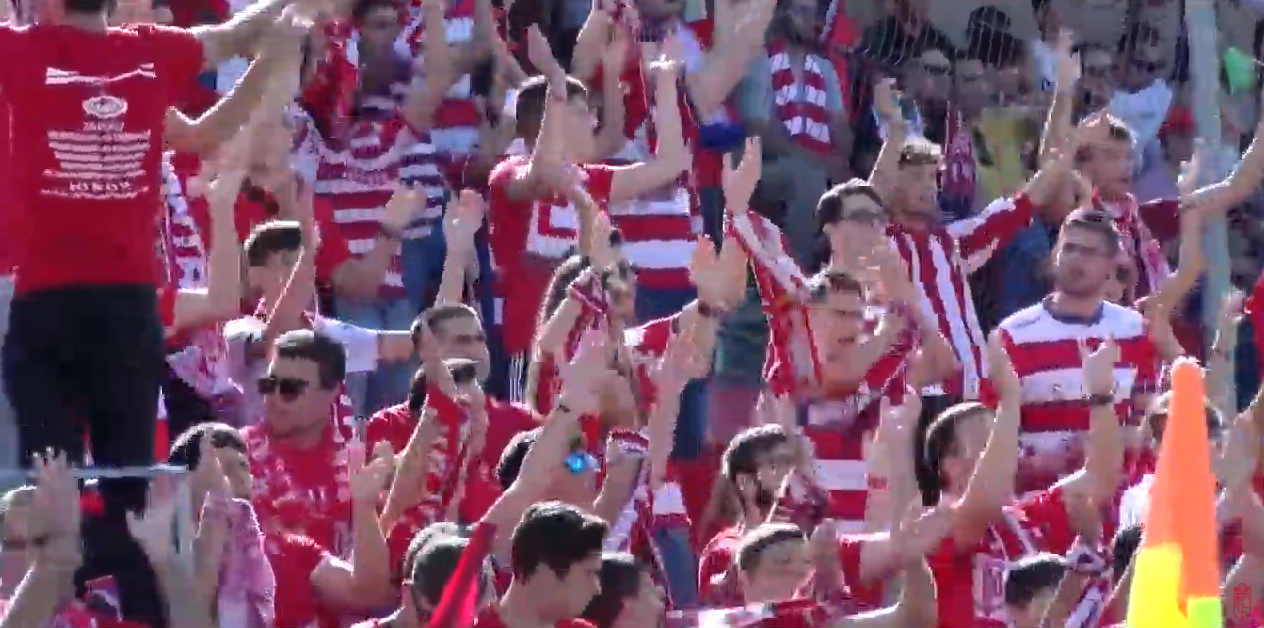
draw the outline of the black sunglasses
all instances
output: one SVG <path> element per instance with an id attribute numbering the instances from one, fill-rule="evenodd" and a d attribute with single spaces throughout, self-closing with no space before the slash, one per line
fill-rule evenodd
<path id="1" fill-rule="evenodd" d="M 266 397 L 277 391 L 285 401 L 292 401 L 305 392 L 311 382 L 297 378 L 280 378 L 270 375 L 259 378 L 258 383 L 258 393 Z"/>

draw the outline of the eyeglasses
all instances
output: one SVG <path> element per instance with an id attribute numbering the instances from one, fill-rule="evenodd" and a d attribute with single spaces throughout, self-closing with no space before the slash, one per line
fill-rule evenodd
<path id="1" fill-rule="evenodd" d="M 594 456 L 584 451 L 574 451 L 565 458 L 564 463 L 568 471 L 572 474 L 577 475 L 583 473 L 588 470 L 595 470 L 598 466 L 598 462 Z"/>
<path id="2" fill-rule="evenodd" d="M 310 386 L 310 382 L 297 378 L 280 378 L 270 375 L 258 379 L 258 390 L 259 394 L 266 397 L 278 391 L 284 401 L 292 401 L 304 393 L 306 389 Z"/>
<path id="3" fill-rule="evenodd" d="M 1154 62 L 1141 59 L 1134 59 L 1130 62 L 1134 69 L 1147 73 L 1154 73 L 1162 69 L 1163 65 L 1161 62 Z"/>

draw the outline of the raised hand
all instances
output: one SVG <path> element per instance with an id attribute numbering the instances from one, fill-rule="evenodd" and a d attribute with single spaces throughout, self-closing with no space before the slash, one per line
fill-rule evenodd
<path id="1" fill-rule="evenodd" d="M 417 210 L 424 206 L 426 199 L 423 192 L 418 188 L 405 185 L 397 182 L 392 196 L 387 203 L 381 223 L 383 227 L 398 232 L 409 222 Z"/>
<path id="2" fill-rule="evenodd" d="M 232 497 L 229 481 L 221 464 L 209 437 L 204 435 L 199 444 L 199 461 L 197 467 L 191 470 L 191 479 L 194 484 L 206 487 L 209 493 Z"/>
<path id="3" fill-rule="evenodd" d="M 899 124 L 903 122 L 903 115 L 898 105 L 897 101 L 894 78 L 883 78 L 874 86 L 873 97 L 874 106 L 882 120 L 888 124 Z"/>
<path id="4" fill-rule="evenodd" d="M 50 448 L 43 454 L 35 454 L 31 457 L 36 478 L 36 489 L 33 508 L 33 527 L 50 537 L 72 536 L 78 540 L 81 514 L 79 499 L 79 490 L 66 456 L 65 452 L 55 452 Z"/>
<path id="5" fill-rule="evenodd" d="M 728 159 L 724 159 L 724 167 L 722 177 L 722 184 L 727 208 L 731 213 L 740 214 L 748 210 L 751 197 L 761 176 L 762 164 L 762 150 L 761 141 L 758 136 L 751 136 L 746 139 L 741 162 L 735 167 L 730 164 Z"/>
<path id="6" fill-rule="evenodd" d="M 617 261 L 618 255 L 612 242 L 615 230 L 608 215 L 604 212 L 599 212 L 594 216 L 593 223 L 591 249 L 590 255 L 591 267 L 599 271 L 609 268 Z"/>
<path id="7" fill-rule="evenodd" d="M 573 360 L 558 367 L 562 383 L 561 404 L 569 407 L 574 411 L 581 414 L 595 412 L 599 406 L 599 393 L 602 385 L 613 373 L 610 364 L 607 342 L 608 337 L 605 331 L 589 329 L 583 336 Z"/>
<path id="8" fill-rule="evenodd" d="M 1082 68 L 1080 54 L 1072 52 L 1074 45 L 1074 35 L 1069 29 L 1061 29 L 1055 48 L 1055 77 L 1057 89 L 1065 91 L 1073 89 L 1081 77 Z"/>
<path id="9" fill-rule="evenodd" d="M 702 368 L 702 362 L 696 346 L 696 331 L 692 326 L 682 330 L 670 339 L 663 355 L 653 365 L 650 371 L 650 376 L 660 395 L 679 395 L 687 383 L 699 375 Z"/>
<path id="10" fill-rule="evenodd" d="M 667 80 L 674 81 L 684 67 L 685 53 L 685 45 L 682 36 L 679 32 L 674 32 L 666 37 L 660 44 L 657 57 L 649 62 L 648 68 L 651 74 L 655 76 L 657 80 Z"/>
<path id="11" fill-rule="evenodd" d="M 556 59 L 547 38 L 542 34 L 538 24 L 533 24 L 527 28 L 527 58 L 537 71 L 549 78 L 551 89 L 561 91 L 555 92 L 554 97 L 560 99 L 565 99 L 566 95 L 564 82 L 565 78 L 565 73 Z"/>
<path id="12" fill-rule="evenodd" d="M 460 192 L 459 196 L 449 201 L 443 220 L 443 232 L 445 239 L 449 246 L 472 246 L 474 237 L 477 232 L 482 226 L 486 212 L 486 205 L 482 197 L 472 189 L 465 189 Z"/>
<path id="13" fill-rule="evenodd" d="M 831 566 L 837 562 L 839 553 L 839 532 L 836 522 L 832 519 L 824 519 L 813 530 L 809 540 L 809 548 L 810 556 L 814 564 L 820 566 Z"/>
<path id="14" fill-rule="evenodd" d="M 605 16 L 603 19 L 611 23 L 604 28 L 609 29 L 610 39 L 602 53 L 601 62 L 605 72 L 621 73 L 626 65 L 632 42 L 630 34 L 626 28 L 619 24 L 613 24 L 611 13 L 605 10 L 595 12 L 599 15 Z"/>
<path id="15" fill-rule="evenodd" d="M 989 376 L 1000 398 L 1014 404 L 1018 404 L 1021 399 L 1021 382 L 1007 350 L 1005 348 L 1000 331 L 995 331 L 990 335 L 987 348 Z"/>
<path id="16" fill-rule="evenodd" d="M 1120 348 L 1113 338 L 1106 338 L 1095 351 L 1090 351 L 1086 338 L 1078 338 L 1077 346 L 1081 361 L 1085 384 L 1085 392 L 1090 395 L 1113 395 L 1115 390 L 1114 368 L 1121 358 Z"/>
<path id="17" fill-rule="evenodd" d="M 152 564 L 159 564 L 171 560 L 175 554 L 175 546 L 172 530 L 174 515 L 175 480 L 169 475 L 159 475 L 152 480 L 148 489 L 146 509 L 141 516 L 129 511 L 125 513 L 128 531 L 140 546 Z"/>
<path id="18" fill-rule="evenodd" d="M 703 236 L 699 236 L 688 267 L 691 281 L 697 289 L 699 301 L 711 306 L 727 306 L 727 295 L 731 272 L 723 263 L 711 240 Z"/>
<path id="19" fill-rule="evenodd" d="M 379 457 L 349 477 L 349 485 L 354 502 L 361 504 L 371 504 L 375 505 L 382 491 L 387 488 L 387 480 L 393 468 L 392 457 Z"/>
<path id="20" fill-rule="evenodd" d="M 744 10 L 742 16 L 736 18 L 733 31 L 738 40 L 750 43 L 762 43 L 775 11 L 776 5 L 776 0 L 748 0 L 741 6 Z"/>

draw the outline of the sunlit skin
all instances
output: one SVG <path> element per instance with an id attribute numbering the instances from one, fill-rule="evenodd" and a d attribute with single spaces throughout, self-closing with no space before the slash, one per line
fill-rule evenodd
<path id="1" fill-rule="evenodd" d="M 945 453 L 941 460 L 941 480 L 945 495 L 962 496 L 990 435 L 992 416 L 988 413 L 977 413 L 960 419 L 956 422 L 955 429 L 956 441 L 951 451 Z"/>
<path id="2" fill-rule="evenodd" d="M 938 195 L 939 189 L 939 164 L 925 164 L 921 165 L 905 165 L 900 168 L 900 185 L 894 188 L 890 205 L 895 221 L 909 228 L 924 230 L 937 223 L 939 219 Z"/>
<path id="3" fill-rule="evenodd" d="M 645 628 L 661 625 L 666 604 L 666 596 L 662 587 L 654 582 L 648 571 L 642 571 L 636 595 L 624 599 L 623 606 L 619 613 L 611 624 L 610 628 Z"/>
<path id="4" fill-rule="evenodd" d="M 760 552 L 753 568 L 742 572 L 743 590 L 747 604 L 784 601 L 795 598 L 797 590 L 804 584 L 811 572 L 812 566 L 808 552 L 808 545 L 805 539 L 785 539 L 768 545 Z"/>
<path id="5" fill-rule="evenodd" d="M 320 387 L 319 370 L 316 362 L 304 359 L 296 359 L 274 356 L 268 366 L 267 375 L 281 379 L 298 379 L 307 382 L 304 391 L 292 400 L 286 400 L 279 392 L 267 396 L 264 401 L 265 423 L 271 438 L 278 440 L 290 440 L 301 446 L 315 446 L 329 422 L 329 409 L 338 388 L 325 389 Z"/>
<path id="6" fill-rule="evenodd" d="M 1076 298 L 1087 298 L 1103 295 L 1107 284 L 1116 270 L 1116 250 L 1109 248 L 1106 238 L 1092 230 L 1079 227 L 1069 227 L 1062 230 L 1054 258 L 1054 278 L 1057 291 Z"/>

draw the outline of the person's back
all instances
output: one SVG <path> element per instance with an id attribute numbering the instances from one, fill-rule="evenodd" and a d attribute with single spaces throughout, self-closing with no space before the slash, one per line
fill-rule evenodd
<path id="1" fill-rule="evenodd" d="M 13 197 L 26 207 L 26 240 L 19 263 L 18 293 L 77 284 L 151 284 L 155 281 L 154 230 L 158 200 L 163 126 L 167 108 L 194 84 L 202 65 L 202 44 L 188 31 L 146 25 L 95 32 L 69 25 L 38 25 L 22 28 L 0 27 L 0 56 L 23 63 L 6 62 L 0 69 L 0 85 L 17 121 L 11 140 L 14 152 L 26 156 L 14 163 Z"/>

